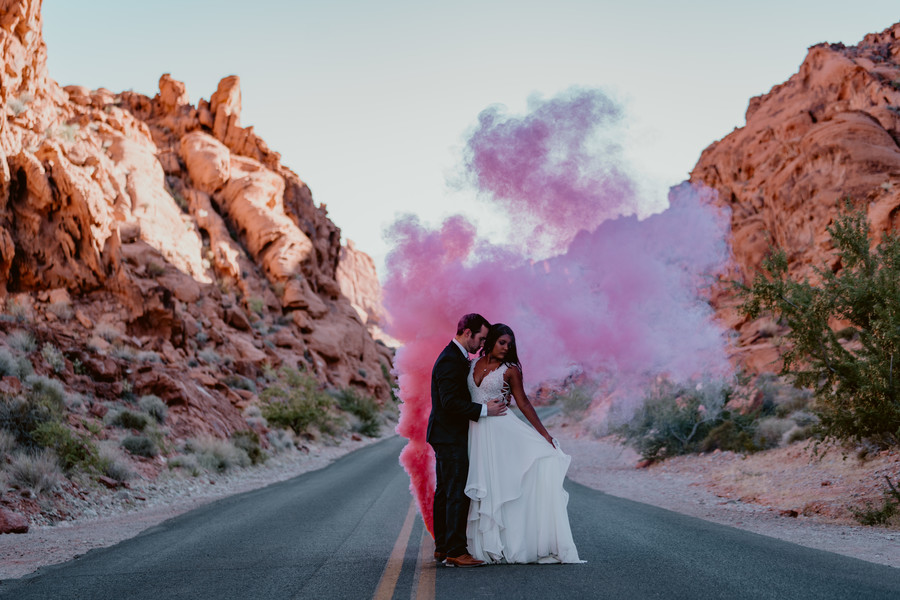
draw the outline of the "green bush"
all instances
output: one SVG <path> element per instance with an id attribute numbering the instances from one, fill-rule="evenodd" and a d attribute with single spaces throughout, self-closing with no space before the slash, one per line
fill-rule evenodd
<path id="1" fill-rule="evenodd" d="M 731 396 L 731 388 L 721 383 L 706 382 L 683 384 L 676 384 L 664 379 L 653 386 L 630 421 L 614 428 L 614 432 L 624 437 L 627 443 L 640 452 L 644 459 L 653 460 L 700 451 L 706 438 L 722 421 L 722 408 Z M 717 433 L 720 438 L 730 438 L 731 432 L 726 429 Z M 706 443 L 705 448 L 721 441 L 715 438 Z"/>
<path id="2" fill-rule="evenodd" d="M 33 374 L 33 367 L 29 359 L 25 356 L 16 357 L 5 348 L 0 348 L 0 377 L 7 376 L 18 377 L 21 381 Z"/>
<path id="3" fill-rule="evenodd" d="M 112 412 L 108 418 L 111 425 L 127 429 L 133 429 L 138 431 L 142 431 L 150 424 L 150 418 L 148 415 L 136 412 L 127 409 L 123 409 L 118 411 Z"/>
<path id="4" fill-rule="evenodd" d="M 710 429 L 696 449 L 701 452 L 709 452 L 714 450 L 731 451 L 741 453 L 755 452 L 762 448 L 755 443 L 755 430 L 754 423 L 748 419 L 743 419 L 739 417 L 735 420 L 730 420 L 731 412 L 723 413 L 725 419 Z"/>
<path id="5" fill-rule="evenodd" d="M 53 450 L 57 456 L 63 468 L 70 472 L 77 469 L 86 471 L 99 469 L 100 464 L 98 448 L 87 435 L 77 433 L 60 422 L 53 421 L 40 424 L 33 433 L 34 440 L 42 447 Z"/>
<path id="6" fill-rule="evenodd" d="M 146 436 L 132 436 L 125 437 L 121 442 L 122 447 L 130 453 L 134 455 L 150 458 L 155 457 L 158 453 L 157 447 L 153 440 Z"/>
<path id="7" fill-rule="evenodd" d="M 231 442 L 237 448 L 245 452 L 253 465 L 259 464 L 265 462 L 267 456 L 262 449 L 259 436 L 254 430 L 242 430 L 234 432 L 231 436 Z"/>
<path id="8" fill-rule="evenodd" d="M 346 388 L 337 392 L 336 396 L 338 404 L 341 409 L 354 415 L 360 420 L 360 424 L 356 430 L 363 435 L 370 437 L 376 437 L 380 434 L 379 412 L 379 408 L 377 403 L 374 399 L 351 388 Z"/>
<path id="9" fill-rule="evenodd" d="M 867 440 L 882 447 L 900 444 L 900 372 L 895 376 L 895 365 L 900 365 L 900 233 L 886 233 L 875 247 L 871 244 L 865 206 L 838 217 L 828 230 L 838 255 L 840 269 L 834 270 L 823 265 L 816 273 L 817 283 L 793 280 L 788 274 L 788 257 L 784 251 L 776 251 L 763 262 L 763 268 L 750 287 L 743 287 L 744 301 L 742 309 L 749 318 L 756 318 L 765 312 L 772 312 L 789 327 L 783 371 L 799 387 L 812 389 L 816 400 L 813 408 L 821 420 L 820 427 L 827 438 L 860 442 Z M 830 325 L 836 320 L 849 321 L 849 326 L 835 332 Z"/>
<path id="10" fill-rule="evenodd" d="M 267 388 L 260 394 L 262 414 L 270 424 L 289 428 L 299 435 L 313 425 L 326 432 L 333 431 L 334 424 L 328 410 L 334 405 L 333 399 L 325 392 L 319 389 L 318 382 L 313 378 L 294 369 L 282 369 L 282 377 L 278 383 Z"/>
<path id="11" fill-rule="evenodd" d="M 17 443 L 28 449 L 38 449 L 44 446 L 35 437 L 35 431 L 43 424 L 61 422 L 65 409 L 64 398 L 65 394 L 60 382 L 39 376 L 29 376 L 26 381 L 26 388 L 21 395 L 0 397 L 0 427 L 15 436 Z"/>
<path id="12" fill-rule="evenodd" d="M 165 422 L 167 416 L 168 408 L 164 401 L 157 396 L 153 395 L 145 395 L 140 398 L 138 402 L 139 407 L 146 413 L 155 419 L 157 423 L 161 424 Z"/>

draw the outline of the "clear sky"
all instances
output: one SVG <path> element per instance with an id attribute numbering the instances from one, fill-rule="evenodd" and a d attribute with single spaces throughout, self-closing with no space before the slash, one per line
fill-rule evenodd
<path id="1" fill-rule="evenodd" d="M 192 102 L 209 97 L 223 76 L 240 75 L 243 101 L 242 124 L 252 126 L 312 190 L 345 235 L 381 264 L 388 250 L 381 231 L 400 213 L 414 213 L 430 224 L 458 211 L 470 216 L 483 232 L 497 231 L 498 219 L 471 190 L 448 188 L 447 181 L 459 168 L 462 145 L 482 109 L 501 103 L 513 113 L 523 113 L 528 95 L 552 96 L 574 85 L 603 89 L 626 108 L 626 124 L 617 134 L 650 206 L 660 206 L 667 188 L 685 179 L 705 147 L 743 124 L 748 100 L 795 74 L 810 45 L 825 41 L 854 45 L 867 33 L 883 30 L 900 19 L 897 2 L 829 0 L 685 1 L 534 0 L 426 2 L 410 0 L 254 0 L 156 0 L 152 2 L 44 0 L 43 11 L 50 75 L 60 83 L 155 95 L 162 72 L 185 82 Z"/>

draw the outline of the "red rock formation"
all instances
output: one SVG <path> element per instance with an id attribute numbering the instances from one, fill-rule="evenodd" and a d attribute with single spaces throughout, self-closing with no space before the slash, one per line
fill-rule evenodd
<path id="1" fill-rule="evenodd" d="M 211 99 L 192 106 L 182 83 L 163 74 L 156 97 L 71 86 L 61 89 L 47 74 L 39 0 L 0 0 L 0 50 L 5 69 L 0 93 L 0 298 L 33 312 L 35 336 L 57 346 L 65 353 L 67 381 L 102 398 L 118 394 L 126 383 L 137 394 L 155 393 L 169 403 L 171 426 L 176 436 L 205 432 L 223 436 L 246 426 L 240 411 L 254 398 L 221 383 L 229 375 L 257 376 L 264 365 L 298 365 L 315 373 L 322 383 L 336 387 L 353 386 L 383 401 L 391 396 L 380 367 L 390 365 L 391 351 L 375 342 L 336 279 L 341 257 L 340 230 L 329 219 L 324 205 L 315 205 L 308 188 L 252 130 L 240 125 L 241 96 L 238 76 L 223 78 Z M 159 359 L 128 369 L 112 350 L 156 353 Z M 57 317 L 60 292 L 76 317 Z M 86 376 L 73 372 L 74 357 Z"/>
<path id="2" fill-rule="evenodd" d="M 746 115 L 746 125 L 705 149 L 691 174 L 691 182 L 702 182 L 719 190 L 719 201 L 731 209 L 734 254 L 741 278 L 752 278 L 771 244 L 787 251 L 793 276 L 812 276 L 814 268 L 828 266 L 837 269 L 827 228 L 847 197 L 857 205 L 867 206 L 873 233 L 896 229 L 900 222 L 900 48 L 900 22 L 880 33 L 867 35 L 859 45 L 850 48 L 840 44 L 821 44 L 811 47 L 797 74 L 765 95 L 751 99 Z M 780 328 L 765 318 L 749 324 L 735 311 L 736 301 L 732 292 L 722 289 L 714 302 L 724 323 L 740 332 L 738 358 L 752 370 L 778 370 L 778 353 L 772 341 Z"/>

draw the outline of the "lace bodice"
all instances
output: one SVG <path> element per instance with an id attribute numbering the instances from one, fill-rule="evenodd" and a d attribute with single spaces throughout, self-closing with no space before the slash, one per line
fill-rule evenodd
<path id="1" fill-rule="evenodd" d="M 508 384 L 504 380 L 504 375 L 509 365 L 503 364 L 495 370 L 487 374 L 482 381 L 480 386 L 476 385 L 474 379 L 474 372 L 476 361 L 471 363 L 468 379 L 468 384 L 472 401 L 482 404 L 485 404 L 493 399 L 501 397 L 507 398 L 510 392 Z"/>

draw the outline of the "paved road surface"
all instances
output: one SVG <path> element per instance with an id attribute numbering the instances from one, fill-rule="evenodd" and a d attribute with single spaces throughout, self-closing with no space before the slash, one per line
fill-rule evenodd
<path id="1" fill-rule="evenodd" d="M 571 524 L 585 565 L 496 566 L 473 569 L 437 568 L 430 559 L 434 546 L 411 507 L 407 477 L 396 461 L 405 440 L 392 438 L 345 456 L 327 468 L 255 491 L 224 499 L 173 519 L 113 547 L 94 551 L 67 563 L 42 569 L 32 576 L 0 583 L 0 599 L 184 599 L 393 598 L 398 599 L 553 598 L 767 599 L 900 599 L 900 570 L 802 547 L 610 496 L 567 481 Z"/>

